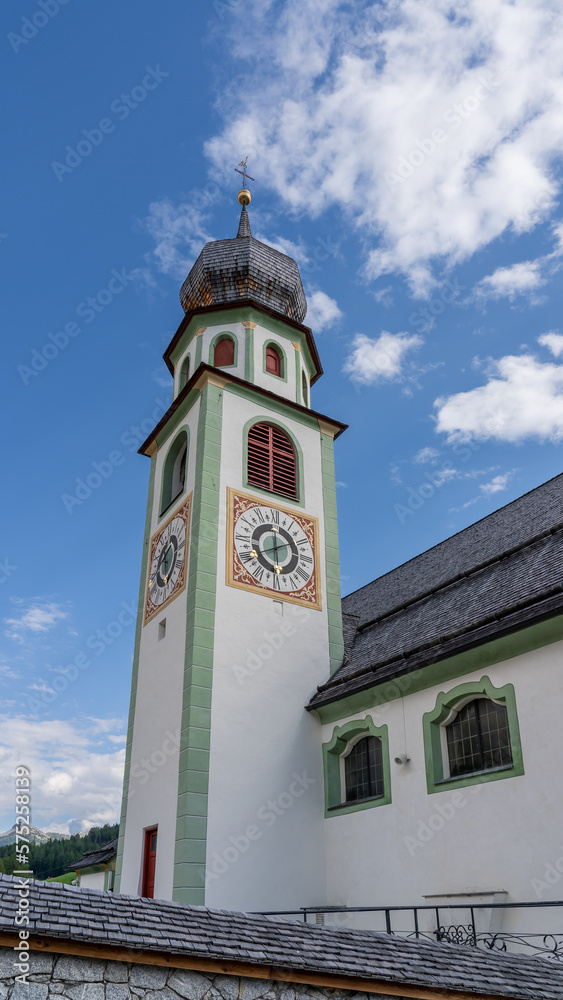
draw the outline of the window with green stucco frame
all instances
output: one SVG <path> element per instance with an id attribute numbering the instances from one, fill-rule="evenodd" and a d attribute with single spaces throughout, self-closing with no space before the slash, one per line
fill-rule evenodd
<path id="1" fill-rule="evenodd" d="M 497 689 L 486 675 L 478 681 L 463 683 L 447 692 L 442 692 L 438 695 L 435 708 L 423 716 L 423 728 L 427 785 L 428 793 L 433 793 L 524 775 L 524 769 L 514 688 L 511 683 Z M 453 719 L 456 713 L 469 702 L 479 698 L 486 698 L 506 707 L 512 755 L 512 763 L 451 778 L 449 774 L 448 753 L 446 743 L 446 727 Z"/>
<path id="2" fill-rule="evenodd" d="M 323 745 L 323 753 L 325 788 L 325 816 L 330 817 L 363 810 L 391 803 L 391 786 L 388 731 L 387 725 L 376 727 L 370 715 L 364 718 L 351 721 L 334 728 L 331 740 Z M 384 784 L 384 795 L 358 801 L 346 802 L 343 769 L 343 760 L 352 743 L 368 734 L 381 740 Z"/>

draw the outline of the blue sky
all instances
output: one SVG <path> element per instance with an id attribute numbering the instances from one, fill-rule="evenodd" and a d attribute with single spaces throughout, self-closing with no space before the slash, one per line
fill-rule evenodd
<path id="1" fill-rule="evenodd" d="M 300 264 L 325 375 L 313 390 L 312 406 L 351 425 L 336 447 L 343 593 L 354 589 L 560 472 L 563 425 L 563 333 L 560 329 L 563 218 L 559 205 L 563 119 L 560 58 L 563 18 L 548 0 L 467 0 L 452 7 L 441 0 L 341 3 L 336 0 L 214 0 L 116 6 L 107 1 L 19 0 L 1 11 L 3 128 L 7 143 L 0 228 L 0 253 L 4 272 L 3 455 L 0 667 L 3 830 L 14 824 L 12 762 L 29 762 L 34 774 L 34 823 L 45 829 L 75 832 L 118 817 L 133 638 L 148 471 L 136 448 L 171 400 L 170 378 L 160 357 L 181 319 L 178 288 L 205 240 L 235 235 L 238 215 L 236 164 L 248 153 L 254 193 L 250 216 L 254 234 L 293 255 Z M 100 483 L 88 493 L 78 483 L 95 473 Z"/>

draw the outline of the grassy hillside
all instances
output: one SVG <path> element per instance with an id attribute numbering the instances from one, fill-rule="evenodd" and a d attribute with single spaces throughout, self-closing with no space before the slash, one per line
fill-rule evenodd
<path id="1" fill-rule="evenodd" d="M 118 824 L 106 825 L 102 827 L 94 827 L 85 835 L 73 835 L 65 840 L 55 840 L 42 844 L 30 845 L 29 860 L 35 878 L 44 879 L 61 875 L 67 867 L 74 864 L 81 858 L 83 854 L 101 847 L 117 837 L 119 828 Z M 11 874 L 22 866 L 17 862 L 15 845 L 7 845 L 0 848 L 0 873 Z"/>

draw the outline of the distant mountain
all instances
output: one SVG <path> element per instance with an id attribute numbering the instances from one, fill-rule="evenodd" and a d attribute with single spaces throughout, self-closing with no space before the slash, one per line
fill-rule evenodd
<path id="1" fill-rule="evenodd" d="M 58 840 L 69 839 L 70 835 L 54 832 L 45 832 L 33 826 L 30 826 L 28 838 L 31 843 L 38 844 L 45 844 L 52 840 Z M 0 834 L 0 847 L 16 843 L 16 823 L 10 830 Z"/>

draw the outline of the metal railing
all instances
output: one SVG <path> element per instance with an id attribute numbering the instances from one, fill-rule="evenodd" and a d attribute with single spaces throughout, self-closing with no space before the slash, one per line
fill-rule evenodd
<path id="1" fill-rule="evenodd" d="M 333 926 L 378 930 L 389 934 L 412 938 L 525 954 L 563 960 L 563 901 L 553 901 L 425 904 L 421 906 L 367 907 L 354 907 L 336 906 L 304 907 L 290 911 L 262 911 L 261 915 L 281 918 L 300 917 L 307 924 L 313 916 L 315 923 L 328 923 Z M 549 923 L 558 927 L 547 931 L 543 928 L 545 913 L 555 911 Z M 352 918 L 353 914 L 372 914 L 372 919 Z M 525 911 L 525 917 L 517 911 Z"/>

